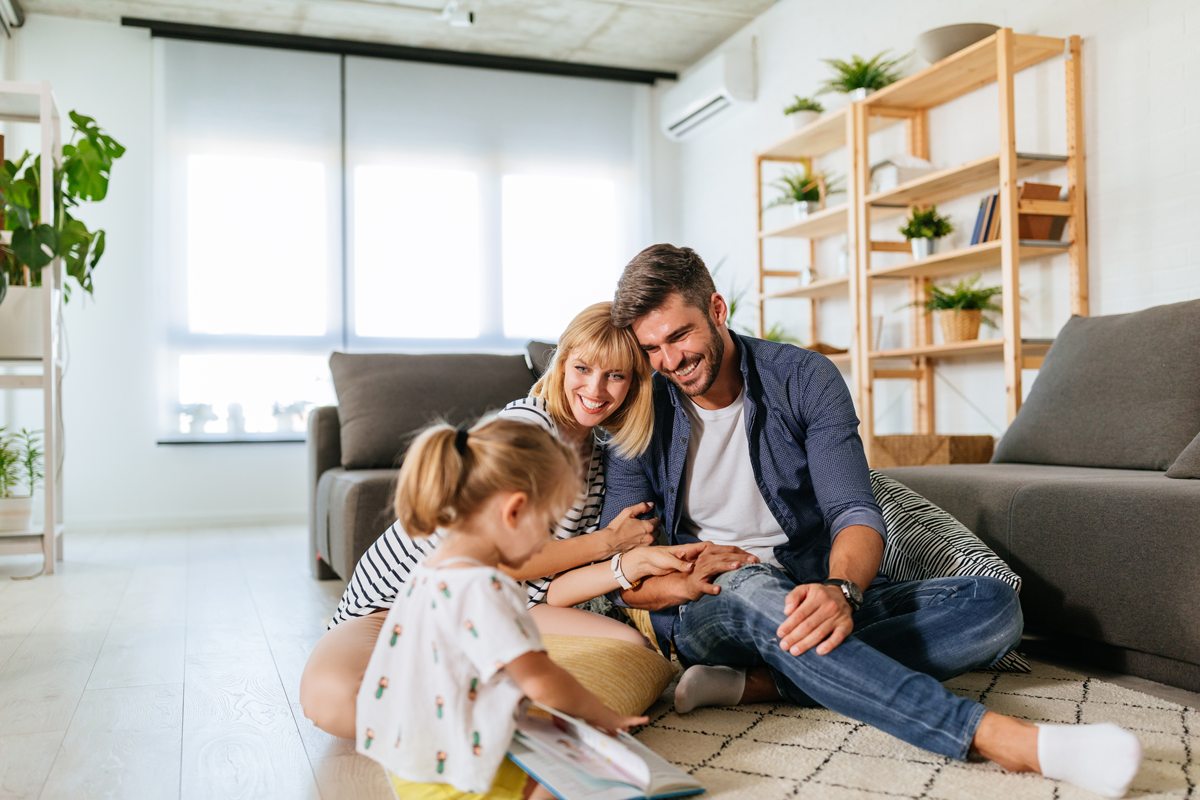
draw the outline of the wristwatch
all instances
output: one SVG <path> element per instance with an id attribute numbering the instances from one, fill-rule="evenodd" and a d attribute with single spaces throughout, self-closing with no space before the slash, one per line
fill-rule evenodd
<path id="1" fill-rule="evenodd" d="M 621 564 L 623 553 L 618 553 L 610 560 L 610 566 L 613 576 L 621 588 L 625 590 L 636 588 L 641 583 L 640 579 L 631 583 L 622 572 Z"/>
<path id="2" fill-rule="evenodd" d="M 821 585 L 834 586 L 838 587 L 842 592 L 853 612 L 857 612 L 863 603 L 863 594 L 857 585 L 851 581 L 839 579 L 828 579 L 821 582 Z"/>

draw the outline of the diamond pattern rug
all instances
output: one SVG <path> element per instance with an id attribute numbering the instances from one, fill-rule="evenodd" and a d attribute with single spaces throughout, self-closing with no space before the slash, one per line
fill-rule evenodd
<path id="1" fill-rule="evenodd" d="M 683 716 L 673 712 L 670 689 L 648 713 L 652 721 L 637 734 L 640 740 L 705 784 L 709 800 L 805 798 L 828 800 L 884 800 L 888 798 L 951 800 L 1010 798 L 1017 800 L 1071 800 L 1098 797 L 1073 786 L 1031 774 L 1009 774 L 990 762 L 961 763 L 912 747 L 876 729 L 823 709 L 803 709 L 781 704 L 702 709 Z M 1047 665 L 1034 663 L 1032 674 L 973 672 L 946 683 L 953 692 L 982 702 L 994 711 L 1037 722 L 1070 723 L 1113 722 L 1134 732 L 1142 742 L 1145 759 L 1127 797 L 1200 797 L 1200 711 Z"/>

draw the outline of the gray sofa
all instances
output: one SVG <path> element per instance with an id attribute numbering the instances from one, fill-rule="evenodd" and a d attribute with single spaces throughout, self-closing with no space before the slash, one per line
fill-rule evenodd
<path id="1" fill-rule="evenodd" d="M 1019 414 L 999 444 L 991 464 L 892 468 L 881 470 L 949 512 L 979 536 L 1023 577 L 1022 603 L 1028 631 L 1044 643 L 1027 642 L 1034 653 L 1038 646 L 1102 666 L 1200 692 L 1200 341 L 1200 300 L 1123 315 L 1072 319 L 1056 339 Z"/>
<path id="2" fill-rule="evenodd" d="M 310 414 L 308 428 L 309 522 L 311 567 L 315 578 L 348 580 L 361 556 L 394 520 L 391 509 L 395 480 L 411 434 L 438 418 L 457 425 L 527 395 L 536 377 L 525 355 L 451 354 L 426 355 L 333 353 L 330 363 L 339 406 L 317 408 Z M 529 347 L 532 358 L 544 357 L 545 347 L 535 342 Z"/>

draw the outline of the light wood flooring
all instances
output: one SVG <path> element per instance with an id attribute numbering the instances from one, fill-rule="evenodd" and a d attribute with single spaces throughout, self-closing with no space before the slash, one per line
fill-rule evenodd
<path id="1" fill-rule="evenodd" d="M 40 557 L 0 557 L 0 800 L 120 798 L 222 800 L 229 798 L 385 800 L 392 795 L 377 764 L 355 754 L 352 742 L 331 737 L 313 728 L 298 707 L 298 683 L 308 653 L 320 637 L 343 589 L 340 581 L 317 582 L 308 576 L 305 531 L 299 527 L 65 534 L 65 558 L 54 575 L 21 582 L 9 578 L 38 571 Z M 1130 677 L 1095 675 L 1179 703 L 1200 707 L 1198 696 Z"/>

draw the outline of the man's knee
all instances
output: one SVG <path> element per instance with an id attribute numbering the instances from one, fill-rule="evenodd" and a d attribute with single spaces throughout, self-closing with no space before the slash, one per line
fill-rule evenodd
<path id="1" fill-rule="evenodd" d="M 997 659 L 1017 646 L 1020 642 L 1023 631 L 1023 616 L 1017 592 L 1007 583 L 997 578 L 979 576 L 972 578 L 974 585 L 974 598 L 979 604 L 977 615 L 980 625 L 986 632 L 988 641 L 995 644 Z"/>

